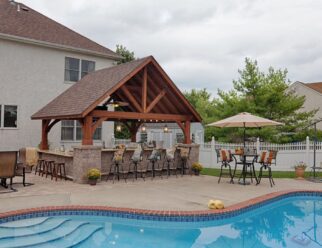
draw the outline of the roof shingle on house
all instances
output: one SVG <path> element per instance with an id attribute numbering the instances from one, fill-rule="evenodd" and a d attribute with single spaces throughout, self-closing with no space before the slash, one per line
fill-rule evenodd
<path id="1" fill-rule="evenodd" d="M 306 86 L 322 94 L 322 82 L 315 82 L 313 83 L 304 83 Z"/>
<path id="2" fill-rule="evenodd" d="M 0 0 L 0 37 L 11 39 L 17 38 L 24 39 L 20 41 L 34 41 L 37 43 L 44 45 L 54 45 L 54 47 L 67 49 L 70 48 L 78 51 L 119 60 L 121 57 L 111 50 L 85 37 L 70 29 L 47 17 L 27 6 L 21 3 L 7 0 Z"/>

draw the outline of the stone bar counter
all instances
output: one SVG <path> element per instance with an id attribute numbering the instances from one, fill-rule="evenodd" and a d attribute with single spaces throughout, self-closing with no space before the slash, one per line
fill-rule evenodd
<path id="1" fill-rule="evenodd" d="M 38 151 L 39 157 L 40 159 L 51 160 L 52 160 L 58 163 L 65 163 L 66 173 L 66 174 L 69 179 L 73 179 L 74 178 L 73 171 L 74 173 L 73 167 L 74 169 L 73 160 L 73 153 L 68 152 L 64 152 L 47 150 L 40 150 Z"/>
<path id="2" fill-rule="evenodd" d="M 41 150 L 39 152 L 39 157 L 43 159 L 53 160 L 56 162 L 65 162 L 66 171 L 67 177 L 78 183 L 87 183 L 87 173 L 90 168 L 97 168 L 102 172 L 103 180 L 105 180 L 108 173 L 113 165 L 113 156 L 116 149 L 110 148 L 104 148 L 97 146 L 82 146 L 74 148 L 73 152 L 65 152 Z M 191 168 L 191 164 L 199 161 L 199 145 L 195 144 L 178 144 L 177 147 L 190 147 L 191 149 L 187 166 Z M 143 159 L 140 163 L 143 167 L 148 166 L 149 161 L 148 158 L 151 155 L 153 148 L 144 148 Z M 133 148 L 127 148 L 124 157 L 124 163 L 129 163 L 135 149 Z M 166 150 L 162 148 L 161 159 L 157 163 L 161 166 L 167 166 L 165 159 Z M 181 166 L 181 161 L 178 149 L 175 155 L 175 163 L 177 167 Z M 152 176 L 148 174 L 147 176 Z"/>

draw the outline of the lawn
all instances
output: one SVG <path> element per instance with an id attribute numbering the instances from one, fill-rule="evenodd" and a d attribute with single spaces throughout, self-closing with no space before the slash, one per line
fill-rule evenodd
<path id="1" fill-rule="evenodd" d="M 295 172 L 293 171 L 272 171 L 273 175 L 273 178 L 295 178 Z M 213 168 L 204 168 L 201 172 L 202 175 L 217 176 L 219 176 L 220 170 L 221 169 Z M 305 171 L 305 176 L 308 177 L 309 177 L 310 172 L 308 170 L 306 173 Z M 238 176 L 240 173 L 240 171 L 237 171 Z M 263 174 L 265 173 L 264 171 Z"/>

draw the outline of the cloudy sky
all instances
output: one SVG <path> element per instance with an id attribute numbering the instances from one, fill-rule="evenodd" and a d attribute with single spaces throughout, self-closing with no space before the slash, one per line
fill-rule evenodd
<path id="1" fill-rule="evenodd" d="M 20 0 L 25 4 L 105 46 L 113 50 L 117 44 L 121 44 L 134 51 L 137 57 L 153 55 L 159 62 L 179 87 L 184 90 L 195 88 L 206 88 L 215 95 L 218 88 L 228 90 L 232 87 L 232 80 L 238 78 L 238 69 L 243 68 L 245 56 L 257 60 L 261 68 L 265 70 L 270 66 L 277 68 L 287 68 L 289 72 L 289 79 L 293 81 L 314 82 L 322 80 L 322 1 L 318 0 L 185 0 L 178 1 L 166 0 L 63 0 Z"/>

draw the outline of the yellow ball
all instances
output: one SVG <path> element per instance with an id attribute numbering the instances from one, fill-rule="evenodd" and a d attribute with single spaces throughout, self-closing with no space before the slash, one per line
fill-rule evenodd
<path id="1" fill-rule="evenodd" d="M 214 200 L 209 200 L 208 204 L 208 208 L 211 209 L 216 209 L 215 202 Z"/>
<path id="2" fill-rule="evenodd" d="M 218 200 L 209 200 L 208 204 L 208 208 L 211 209 L 224 209 L 224 205 L 222 201 Z"/>
<path id="3" fill-rule="evenodd" d="M 219 200 L 215 200 L 214 202 L 216 209 L 224 209 L 224 205 L 222 201 Z"/>

